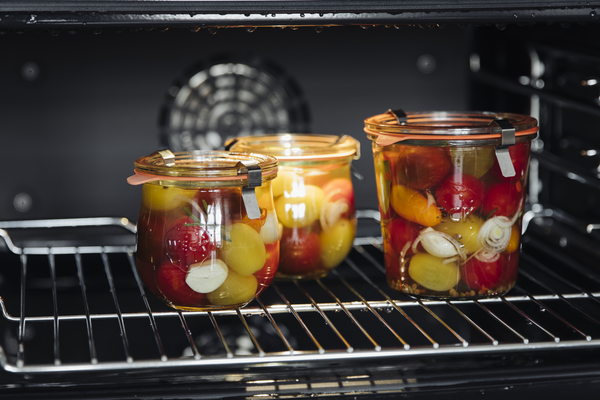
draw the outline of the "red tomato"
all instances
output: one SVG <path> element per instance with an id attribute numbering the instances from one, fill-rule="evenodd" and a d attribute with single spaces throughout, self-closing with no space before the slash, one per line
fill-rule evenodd
<path id="1" fill-rule="evenodd" d="M 509 152 L 516 174 L 512 177 L 505 177 L 503 176 L 497 160 L 493 164 L 491 171 L 499 180 L 513 182 L 519 180 L 525 175 L 529 163 L 530 149 L 530 142 L 522 142 L 509 147 Z"/>
<path id="2" fill-rule="evenodd" d="M 471 213 L 479 208 L 483 202 L 484 194 L 483 184 L 474 176 L 456 171 L 448 176 L 441 182 L 436 191 L 436 195 L 437 204 L 443 209 L 450 214 L 459 214 L 463 216 Z"/>
<path id="3" fill-rule="evenodd" d="M 492 262 L 484 262 L 474 257 L 461 266 L 461 276 L 463 281 L 473 290 L 479 290 L 483 288 L 488 289 L 493 289 L 499 283 L 503 273 L 503 258 L 501 257 Z"/>
<path id="4" fill-rule="evenodd" d="M 164 297 L 173 304 L 181 306 L 197 306 L 205 298 L 204 294 L 196 292 L 189 287 L 185 281 L 187 273 L 187 269 L 183 269 L 169 262 L 165 262 L 159 268 L 156 275 L 156 283 L 158 288 Z"/>
<path id="5" fill-rule="evenodd" d="M 183 268 L 187 269 L 191 264 L 204 261 L 215 248 L 215 246 L 208 233 L 202 226 L 196 225 L 188 225 L 196 222 L 190 217 L 183 217 L 178 220 L 173 228 L 165 234 L 165 245 L 167 254 L 171 261 Z"/>
<path id="6" fill-rule="evenodd" d="M 396 170 L 399 182 L 415 190 L 424 190 L 437 185 L 450 173 L 453 165 L 447 151 L 442 147 L 400 146 L 400 153 L 397 161 Z"/>
<path id="7" fill-rule="evenodd" d="M 418 226 L 398 216 L 397 216 L 387 224 L 387 232 L 389 236 L 389 241 L 394 251 L 398 254 L 400 254 L 407 243 L 415 240 L 419 234 Z M 412 254 L 412 250 L 409 248 L 406 254 Z"/>
<path id="8" fill-rule="evenodd" d="M 346 218 L 355 212 L 355 200 L 352 182 L 350 179 L 342 178 L 335 178 L 322 187 L 326 199 L 329 196 L 328 202 L 336 202 L 340 201 L 345 202 L 348 206 L 348 211 L 341 216 Z"/>
<path id="9" fill-rule="evenodd" d="M 313 270 L 318 270 L 321 268 L 320 257 L 320 239 L 318 234 L 308 229 L 290 229 L 284 228 L 280 244 L 280 256 L 279 271 L 285 274 L 291 275 L 298 274 L 305 274 Z"/>
<path id="10" fill-rule="evenodd" d="M 254 274 L 257 279 L 258 283 L 258 289 L 256 295 L 258 295 L 264 291 L 269 285 L 272 281 L 278 269 L 279 260 L 280 256 L 280 248 L 278 242 L 273 242 L 275 243 L 265 245 L 266 251 L 266 260 L 264 265 L 262 269 L 258 271 Z"/>
<path id="11" fill-rule="evenodd" d="M 518 191 L 516 186 L 510 182 L 501 182 L 489 188 L 486 194 L 483 206 L 483 212 L 484 216 L 501 216 L 512 217 L 519 207 L 524 193 Z"/>

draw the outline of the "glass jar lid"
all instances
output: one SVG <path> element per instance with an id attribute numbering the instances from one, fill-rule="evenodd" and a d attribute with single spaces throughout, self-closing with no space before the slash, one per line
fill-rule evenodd
<path id="1" fill-rule="evenodd" d="M 360 143 L 355 139 L 347 135 L 340 136 L 332 135 L 308 134 L 276 134 L 272 135 L 265 135 L 238 137 L 226 140 L 225 148 L 240 152 L 268 154 L 275 157 L 280 161 L 321 161 L 346 158 L 355 159 L 360 158 Z"/>
<path id="2" fill-rule="evenodd" d="M 138 158 L 134 163 L 134 175 L 128 178 L 128 183 L 135 185 L 157 180 L 188 181 L 237 181 L 241 184 L 253 179 L 254 171 L 260 170 L 261 181 L 266 181 L 275 178 L 278 167 L 278 160 L 272 156 L 260 154 L 248 154 L 236 152 L 220 151 L 194 151 L 173 153 L 168 150 L 161 150 L 150 155 Z"/>
<path id="3" fill-rule="evenodd" d="M 509 127 L 513 129 L 517 142 L 534 139 L 538 131 L 537 120 L 530 116 L 508 113 L 482 112 L 451 112 L 437 111 L 415 112 L 405 112 L 401 110 L 388 110 L 390 111 L 366 119 L 364 130 L 370 139 L 382 146 L 404 141 L 408 144 L 434 145 L 430 141 L 442 141 L 446 143 L 450 141 L 458 141 L 465 145 L 464 141 L 474 141 L 473 144 L 482 145 L 500 145 L 507 121 Z"/>

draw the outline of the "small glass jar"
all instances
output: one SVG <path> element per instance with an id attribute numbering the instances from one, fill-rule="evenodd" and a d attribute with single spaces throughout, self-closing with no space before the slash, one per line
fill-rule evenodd
<path id="1" fill-rule="evenodd" d="M 204 311 L 242 307 L 259 295 L 271 282 L 276 272 L 279 259 L 278 224 L 271 189 L 271 182 L 277 175 L 278 162 L 275 158 L 256 154 L 242 154 L 219 151 L 201 151 L 173 153 L 166 149 L 135 161 L 135 174 L 127 180 L 132 185 L 142 185 L 142 201 L 137 227 L 137 270 L 145 285 L 174 309 Z"/>
<path id="2" fill-rule="evenodd" d="M 525 199 L 531 140 L 537 135 L 537 121 L 530 116 L 483 112 L 458 113 L 446 112 L 417 112 L 391 111 L 365 119 L 365 131 L 372 142 L 383 238 L 387 283 L 394 289 L 418 297 L 441 299 L 470 299 L 503 295 L 514 286 L 517 278 L 522 218 Z"/>
<path id="3" fill-rule="evenodd" d="M 277 158 L 280 166 L 279 174 L 273 183 L 273 192 L 275 207 L 281 230 L 281 253 L 277 279 L 314 279 L 322 277 L 341 263 L 351 250 L 356 232 L 356 222 L 354 193 L 351 177 L 351 161 L 360 158 L 359 142 L 349 136 L 320 135 L 312 134 L 279 134 L 271 135 L 242 137 L 231 139 L 226 142 L 226 148 L 235 151 L 268 154 Z"/>

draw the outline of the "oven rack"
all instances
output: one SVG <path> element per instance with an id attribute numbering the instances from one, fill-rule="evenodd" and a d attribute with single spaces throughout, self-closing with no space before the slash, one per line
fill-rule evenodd
<path id="1" fill-rule="evenodd" d="M 26 375 L 72 372 L 154 370 L 190 368 L 207 370 L 222 367 L 274 366 L 283 363 L 295 365 L 369 361 L 400 360 L 409 357 L 427 357 L 568 349 L 590 349 L 600 346 L 600 273 L 531 235 L 524 235 L 518 283 L 508 295 L 491 299 L 451 301 L 431 301 L 415 299 L 391 290 L 385 282 L 381 238 L 374 236 L 357 237 L 352 252 L 343 264 L 326 277 L 315 281 L 274 282 L 260 297 L 243 309 L 208 312 L 183 312 L 165 307 L 151 292 L 146 292 L 136 272 L 134 245 L 21 247 L 12 242 L 11 229 L 43 226 L 76 226 L 115 225 L 126 229 L 131 236 L 136 227 L 123 218 L 37 221 L 0 224 L 0 234 L 6 243 L 13 263 L 2 268 L 17 269 L 21 280 L 19 289 L 11 294 L 0 293 L 3 319 L 0 324 L 4 337 L 0 351 L 0 364 L 5 371 Z M 551 217 L 551 213 L 540 213 L 528 219 L 535 223 Z"/>

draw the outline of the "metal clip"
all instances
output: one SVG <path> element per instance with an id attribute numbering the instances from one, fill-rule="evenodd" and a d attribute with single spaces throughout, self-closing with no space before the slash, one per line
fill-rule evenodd
<path id="1" fill-rule="evenodd" d="M 157 153 L 160 155 L 163 160 L 165 165 L 168 167 L 174 166 L 175 164 L 175 155 L 168 149 L 162 149 L 164 150 L 159 150 Z"/>
<path id="2" fill-rule="evenodd" d="M 495 148 L 495 152 L 503 177 L 512 177 L 516 175 L 513 163 L 509 151 L 509 147 L 515 145 L 515 128 L 507 119 L 497 119 L 491 122 L 497 125 L 502 129 L 501 138 L 501 144 Z"/>
<path id="3" fill-rule="evenodd" d="M 396 119 L 400 125 L 405 125 L 407 122 L 407 116 L 405 112 L 401 109 L 389 109 L 387 112 L 392 114 Z"/>
<path id="4" fill-rule="evenodd" d="M 242 161 L 241 164 L 248 170 L 248 186 L 242 187 L 242 197 L 247 214 L 249 219 L 260 219 L 261 213 L 256 196 L 255 187 L 260 187 L 262 184 L 262 170 L 258 163 L 249 161 Z"/>
<path id="5" fill-rule="evenodd" d="M 231 147 L 237 143 L 238 141 L 237 137 L 230 141 L 232 142 L 226 143 L 226 145 L 224 147 L 225 151 L 230 151 Z"/>

